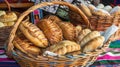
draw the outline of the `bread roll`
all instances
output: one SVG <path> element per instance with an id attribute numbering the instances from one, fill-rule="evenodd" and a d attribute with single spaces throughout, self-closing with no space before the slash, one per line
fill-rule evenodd
<path id="1" fill-rule="evenodd" d="M 14 25 L 15 22 L 4 22 L 7 23 L 7 26 L 11 26 Z"/>
<path id="2" fill-rule="evenodd" d="M 104 5 L 100 3 L 100 4 L 97 5 L 99 6 L 95 6 L 100 9 L 104 8 Z"/>
<path id="3" fill-rule="evenodd" d="M 88 4 L 87 6 L 90 10 L 91 12 L 95 9 L 97 8 L 93 5 L 92 4 Z"/>
<path id="4" fill-rule="evenodd" d="M 91 30 L 89 29 L 83 29 L 79 34 L 77 38 L 77 43 L 79 43 L 87 34 L 91 32 Z"/>
<path id="5" fill-rule="evenodd" d="M 5 26 L 1 21 L 0 23 L 0 27 L 4 27 Z"/>
<path id="6" fill-rule="evenodd" d="M 0 22 L 12 22 L 17 20 L 17 15 L 13 12 L 8 12 L 8 13 L 1 16 L 0 17 Z"/>
<path id="7" fill-rule="evenodd" d="M 63 55 L 70 52 L 77 51 L 81 49 L 80 47 L 81 46 L 76 43 L 68 40 L 63 40 L 65 41 L 62 41 L 55 45 L 52 45 L 49 50 L 50 51 L 58 54 Z"/>
<path id="8" fill-rule="evenodd" d="M 120 6 L 115 6 L 110 12 L 110 14 L 114 16 L 119 15 L 120 15 Z"/>
<path id="9" fill-rule="evenodd" d="M 103 45 L 104 39 L 104 37 L 103 36 L 99 36 L 95 38 L 90 41 L 84 46 L 83 51 L 84 52 L 89 52 L 94 50 Z"/>
<path id="10" fill-rule="evenodd" d="M 7 13 L 4 11 L 0 10 L 0 16 L 5 15 Z"/>
<path id="11" fill-rule="evenodd" d="M 98 31 L 93 31 L 91 32 L 84 37 L 80 42 L 81 43 L 79 43 L 81 47 L 85 46 L 86 42 L 87 43 L 91 40 L 101 35 L 100 34 Z"/>
<path id="12" fill-rule="evenodd" d="M 40 20 L 40 21 L 37 25 L 44 33 L 48 40 L 49 40 L 50 44 L 54 44 L 59 42 L 62 41 L 63 36 L 62 31 L 58 25 L 54 22 L 48 19 L 44 19 Z"/>
<path id="13" fill-rule="evenodd" d="M 111 16 L 109 15 L 111 14 L 106 11 L 102 9 L 94 9 L 93 13 L 92 11 L 93 15 L 102 16 Z"/>
<path id="14" fill-rule="evenodd" d="M 90 10 L 86 5 L 81 3 L 79 6 L 80 9 L 84 12 L 87 17 L 91 17 L 92 15 L 91 11 Z"/>
<path id="15" fill-rule="evenodd" d="M 39 48 L 35 46 L 33 46 L 33 45 L 30 41 L 23 39 L 25 40 L 21 40 L 18 36 L 17 38 L 17 35 L 13 41 L 14 46 L 18 49 L 24 52 L 27 52 L 34 55 L 39 55 L 41 52 L 40 48 Z"/>
<path id="16" fill-rule="evenodd" d="M 103 9 L 109 12 L 112 10 L 112 7 L 108 5 L 103 8 Z"/>
<path id="17" fill-rule="evenodd" d="M 75 37 L 75 28 L 72 23 L 68 22 L 64 22 L 62 21 L 57 23 L 62 30 L 63 35 L 66 40 L 70 40 L 73 41 Z"/>
<path id="18" fill-rule="evenodd" d="M 78 24 L 75 28 L 75 38 L 77 38 L 82 29 L 83 28 L 79 25 Z"/>
<path id="19" fill-rule="evenodd" d="M 44 47 L 44 48 L 48 46 L 48 42 L 46 37 L 45 37 L 43 33 L 38 27 L 33 24 L 29 22 L 22 22 L 19 27 L 20 29 L 27 39 L 28 39 L 36 46 L 40 47 Z"/>

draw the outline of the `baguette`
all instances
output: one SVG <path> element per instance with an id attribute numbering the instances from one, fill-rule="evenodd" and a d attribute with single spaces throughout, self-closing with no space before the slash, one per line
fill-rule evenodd
<path id="1" fill-rule="evenodd" d="M 33 24 L 28 22 L 25 22 L 21 24 L 20 25 L 19 27 L 20 29 L 27 39 L 29 39 L 35 46 L 42 47 L 44 48 L 48 46 L 48 42 L 46 37 L 44 35 L 42 31 L 38 28 L 36 28 L 38 27 Z"/>
<path id="2" fill-rule="evenodd" d="M 79 43 L 81 47 L 85 46 L 86 43 L 95 38 L 101 35 L 100 34 L 98 31 L 93 31 L 91 32 L 84 37 L 80 42 L 81 43 Z"/>
<path id="3" fill-rule="evenodd" d="M 102 46 L 104 41 L 104 37 L 103 36 L 99 36 L 95 38 L 88 42 L 83 48 L 83 52 L 87 52 L 92 51 L 96 49 L 97 49 L 97 48 Z"/>

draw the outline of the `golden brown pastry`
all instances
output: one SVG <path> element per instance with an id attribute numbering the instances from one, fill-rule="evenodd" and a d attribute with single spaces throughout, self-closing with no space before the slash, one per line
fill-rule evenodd
<path id="1" fill-rule="evenodd" d="M 57 23 L 58 22 L 63 21 L 61 19 L 54 15 L 48 15 L 44 17 L 44 19 L 48 19 L 52 21 Z"/>
<path id="2" fill-rule="evenodd" d="M 82 29 L 83 28 L 79 25 L 78 24 L 75 28 L 75 38 L 77 38 Z"/>
<path id="3" fill-rule="evenodd" d="M 91 32 L 84 37 L 79 43 L 81 47 L 85 46 L 86 43 L 95 38 L 99 36 L 100 36 L 100 32 L 96 31 L 93 31 Z"/>
<path id="4" fill-rule="evenodd" d="M 99 36 L 95 38 L 90 41 L 84 46 L 83 51 L 83 52 L 87 52 L 92 51 L 103 45 L 104 39 L 104 37 L 103 36 Z"/>
<path id="5" fill-rule="evenodd" d="M 7 14 L 6 13 L 5 11 L 1 10 L 0 11 L 0 16 Z"/>
<path id="6" fill-rule="evenodd" d="M 92 15 L 91 11 L 90 10 L 86 5 L 81 3 L 79 6 L 80 9 L 84 12 L 87 17 L 91 17 Z"/>
<path id="7" fill-rule="evenodd" d="M 1 21 L 0 23 L 0 27 L 4 27 L 5 26 Z"/>
<path id="8" fill-rule="evenodd" d="M 77 43 L 79 43 L 87 34 L 91 32 L 91 30 L 89 29 L 83 29 L 79 34 L 77 38 Z"/>
<path id="9" fill-rule="evenodd" d="M 39 48 L 35 46 L 33 46 L 33 44 L 29 41 L 26 39 L 20 39 L 17 35 L 13 41 L 13 44 L 15 47 L 23 52 L 27 52 L 34 55 L 39 55 L 41 52 L 40 48 Z"/>
<path id="10" fill-rule="evenodd" d="M 81 46 L 76 43 L 68 40 L 63 40 L 65 41 L 62 41 L 57 44 L 50 46 L 49 51 L 62 55 L 63 55 L 70 52 L 77 51 L 81 49 L 80 47 Z"/>
<path id="11" fill-rule="evenodd" d="M 73 41 L 75 37 L 75 28 L 72 23 L 68 22 L 60 21 L 62 22 L 59 22 L 57 23 L 62 30 L 64 38 L 67 40 L 69 40 Z"/>
<path id="12" fill-rule="evenodd" d="M 9 12 L 1 16 L 0 17 L 0 22 L 12 22 L 17 20 L 17 15 L 13 12 Z"/>
<path id="13" fill-rule="evenodd" d="M 48 40 L 49 40 L 50 44 L 54 44 L 59 42 L 62 41 L 63 35 L 62 36 L 62 31 L 58 25 L 54 22 L 48 19 L 44 19 L 40 20 L 40 21 L 37 25 L 44 33 Z"/>
<path id="14" fill-rule="evenodd" d="M 42 47 L 47 47 L 48 46 L 48 42 L 46 37 L 45 37 L 43 33 L 38 27 L 33 24 L 29 22 L 22 22 L 19 27 L 20 29 L 27 39 L 29 39 L 35 46 Z"/>

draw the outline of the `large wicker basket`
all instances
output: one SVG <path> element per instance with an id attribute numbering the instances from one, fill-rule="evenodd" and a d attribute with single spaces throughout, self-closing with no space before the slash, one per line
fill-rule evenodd
<path id="1" fill-rule="evenodd" d="M 90 26 L 89 21 L 88 19 L 80 9 L 75 6 L 71 4 L 66 2 L 56 1 L 57 2 L 53 1 L 55 2 L 46 2 L 38 4 L 34 6 L 33 6 L 21 14 L 21 15 L 18 19 L 11 32 L 8 43 L 7 47 L 6 52 L 9 57 L 12 57 L 19 63 L 21 67 L 67 67 L 71 66 L 69 67 L 79 66 L 77 67 L 82 66 L 88 66 L 94 62 L 99 54 L 105 51 L 105 49 L 110 45 L 108 44 L 112 41 L 109 40 L 105 43 L 103 47 L 95 50 L 95 51 L 84 53 L 86 54 L 80 54 L 79 57 L 72 59 L 68 58 L 63 56 L 64 57 L 59 57 L 39 56 L 39 59 L 30 55 L 31 54 L 24 53 L 18 50 L 14 49 L 15 48 L 12 42 L 16 34 L 16 32 L 18 28 L 19 25 L 27 15 L 31 12 L 32 12 L 37 9 L 45 6 L 58 4 L 68 6 L 70 10 L 71 10 L 77 13 L 82 16 L 83 19 L 85 24 L 87 25 L 85 26 L 89 28 Z"/>

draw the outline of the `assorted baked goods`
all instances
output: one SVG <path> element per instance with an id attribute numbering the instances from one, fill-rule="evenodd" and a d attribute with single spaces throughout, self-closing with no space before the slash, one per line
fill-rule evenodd
<path id="1" fill-rule="evenodd" d="M 101 33 L 97 31 L 93 31 L 89 29 L 85 29 L 80 25 L 75 26 L 71 23 L 69 22 L 63 21 L 56 16 L 50 15 L 52 16 L 48 15 L 50 16 L 45 16 L 45 18 L 41 19 L 36 25 L 31 23 L 28 21 L 24 21 L 19 25 L 19 29 L 20 33 L 17 33 L 13 42 L 14 46 L 18 49 L 25 53 L 29 53 L 36 56 L 37 55 L 42 55 L 45 53 L 43 52 L 49 51 L 59 55 L 66 55 L 73 54 L 75 55 L 79 53 L 93 51 L 102 46 L 104 41 L 104 37 L 99 34 Z M 57 19 L 52 19 L 55 18 Z M 20 37 L 23 36 L 25 37 Z"/>
<path id="2" fill-rule="evenodd" d="M 0 10 L 0 22 L 4 24 L 0 25 L 0 27 L 9 26 L 15 25 L 14 24 L 16 21 L 18 17 L 16 13 L 14 12 L 8 12 Z"/>

